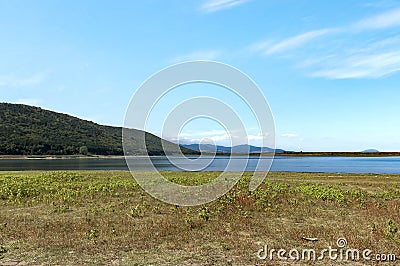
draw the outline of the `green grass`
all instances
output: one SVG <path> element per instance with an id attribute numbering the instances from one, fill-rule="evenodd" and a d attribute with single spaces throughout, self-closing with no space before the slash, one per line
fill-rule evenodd
<path id="1" fill-rule="evenodd" d="M 264 183 L 252 193 L 247 190 L 251 175 L 247 173 L 229 193 L 206 205 L 193 207 L 179 207 L 163 203 L 149 196 L 135 181 L 127 171 L 70 171 L 64 172 L 28 171 L 24 172 L 0 172 L 0 264 L 18 262 L 27 265 L 114 265 L 254 265 L 261 264 L 277 265 L 278 261 L 259 261 L 255 253 L 265 244 L 271 247 L 290 249 L 295 248 L 310 248 L 321 249 L 334 246 L 338 237 L 346 237 L 350 247 L 396 254 L 400 261 L 400 175 L 345 175 L 314 173 L 270 173 Z M 166 177 L 176 183 L 187 185 L 197 185 L 208 182 L 217 177 L 217 172 L 194 173 L 178 172 L 162 172 Z M 318 237 L 318 242 L 305 242 L 302 237 Z M 327 260 L 319 265 L 337 264 Z"/>

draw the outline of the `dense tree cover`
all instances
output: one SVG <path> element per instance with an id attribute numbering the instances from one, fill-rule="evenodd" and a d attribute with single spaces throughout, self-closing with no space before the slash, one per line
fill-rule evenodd
<path id="1" fill-rule="evenodd" d="M 64 114 L 50 111 L 35 107 L 19 104 L 0 103 L 0 155 L 63 155 L 86 154 L 109 155 L 123 155 L 122 140 L 122 128 L 118 127 L 105 126 Z M 149 155 L 164 155 L 160 138 L 149 133 L 145 133 L 147 149 Z M 143 135 L 143 131 L 133 130 L 129 134 L 132 139 L 133 143 Z M 138 149 L 133 145 L 130 149 L 132 155 L 136 155 L 145 154 L 144 150 Z M 181 148 L 184 153 L 193 153 L 190 149 Z M 176 144 L 168 143 L 173 146 Z"/>

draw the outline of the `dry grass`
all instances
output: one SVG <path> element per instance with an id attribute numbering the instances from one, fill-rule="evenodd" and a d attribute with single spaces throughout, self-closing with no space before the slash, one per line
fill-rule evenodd
<path id="1" fill-rule="evenodd" d="M 124 171 L 71 171 L 67 172 L 0 172 L 0 265 L 274 265 L 285 262 L 274 260 L 258 260 L 256 252 L 266 244 L 271 248 L 298 249 L 312 248 L 318 250 L 331 246 L 335 248 L 338 237 L 345 237 L 350 248 L 364 249 L 368 248 L 375 252 L 397 254 L 397 264 L 400 259 L 400 233 L 397 229 L 400 224 L 400 175 L 342 175 L 314 173 L 270 173 L 262 186 L 252 193 L 247 190 L 249 173 L 225 196 L 204 206 L 192 207 L 178 207 L 166 204 L 152 198 L 139 187 L 129 173 Z M 219 173 L 200 173 L 164 172 L 166 176 L 178 183 L 187 184 L 206 182 L 216 177 Z M 311 262 L 318 265 L 338 265 L 337 261 Z M 304 265 L 307 261 L 301 260 L 297 262 L 288 261 L 286 265 Z M 315 237 L 320 240 L 314 242 L 304 241 L 301 237 Z M 378 264 L 376 260 L 368 264 Z M 360 265 L 366 262 L 360 259 Z"/>

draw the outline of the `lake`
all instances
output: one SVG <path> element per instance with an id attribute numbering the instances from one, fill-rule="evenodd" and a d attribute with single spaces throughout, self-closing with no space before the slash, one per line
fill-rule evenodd
<path id="1" fill-rule="evenodd" d="M 388 174 L 400 174 L 400 157 L 318 157 L 314 156 L 306 157 L 277 156 L 274 160 L 270 171 L 283 172 L 315 172 L 338 173 L 365 173 Z M 71 159 L 0 159 L 0 170 L 6 171 L 19 170 L 128 170 L 126 163 L 124 158 L 75 158 Z M 218 156 L 203 170 L 208 171 L 223 171 L 227 165 L 230 156 Z M 166 157 L 151 157 L 153 163 L 158 170 L 164 170 L 181 171 L 172 165 Z M 142 171 L 151 170 L 150 165 L 145 162 L 144 158 L 140 157 L 136 157 L 132 159 L 135 165 L 135 170 Z M 260 159 L 257 157 L 250 157 L 245 171 L 254 171 L 257 164 Z M 235 156 L 232 160 L 245 160 L 245 157 Z"/>

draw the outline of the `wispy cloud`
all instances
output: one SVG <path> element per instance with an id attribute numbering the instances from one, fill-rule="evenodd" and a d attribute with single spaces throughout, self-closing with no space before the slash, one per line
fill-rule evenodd
<path id="1" fill-rule="evenodd" d="M 163 136 L 167 139 L 173 142 L 183 144 L 204 143 L 228 146 L 232 145 L 233 143 L 238 144 L 246 144 L 248 143 L 252 145 L 261 146 L 266 140 L 270 138 L 270 134 L 267 133 L 263 134 L 247 134 L 238 130 L 228 132 L 224 130 L 209 130 L 207 131 L 191 131 L 181 132 L 178 137 L 171 137 Z"/>
<path id="2" fill-rule="evenodd" d="M 263 43 L 260 43 L 256 45 L 262 52 L 263 54 L 268 55 L 279 53 L 294 49 L 298 47 L 302 46 L 318 37 L 320 37 L 328 34 L 337 31 L 336 29 L 323 29 L 311 31 L 298 35 L 285 39 L 273 44 L 270 40 Z"/>
<path id="3" fill-rule="evenodd" d="M 41 72 L 25 77 L 18 77 L 14 75 L 6 75 L 0 76 L 0 87 L 19 87 L 32 86 L 37 85 L 41 83 L 47 78 L 48 72 Z"/>
<path id="4" fill-rule="evenodd" d="M 181 132 L 178 137 L 179 138 L 170 137 L 166 137 L 168 140 L 182 144 L 190 144 L 205 143 L 212 144 L 225 145 L 230 142 L 231 138 L 235 138 L 237 136 L 230 134 L 223 130 L 211 130 L 213 131 L 195 132 Z"/>
<path id="5" fill-rule="evenodd" d="M 215 60 L 221 56 L 221 51 L 217 50 L 202 50 L 200 51 L 196 51 L 186 54 L 179 55 L 174 57 L 171 61 L 175 63 L 179 62 L 195 60 Z"/>
<path id="6" fill-rule="evenodd" d="M 261 141 L 266 139 L 271 135 L 267 133 L 265 134 L 251 134 L 247 135 L 247 140 L 250 142 L 257 141 Z"/>
<path id="7" fill-rule="evenodd" d="M 205 2 L 204 2 L 202 6 L 201 5 L 201 10 L 208 13 L 217 11 L 234 7 L 245 3 L 250 1 L 252 0 L 209 0 Z"/>
<path id="8" fill-rule="evenodd" d="M 327 62 L 328 68 L 313 72 L 311 76 L 318 77 L 322 77 L 330 79 L 338 79 L 361 78 L 378 78 L 392 74 L 392 73 L 400 71 L 400 50 L 391 52 L 384 53 L 357 55 L 349 56 L 345 58 L 336 58 L 331 62 Z"/>
<path id="9" fill-rule="evenodd" d="M 400 36 L 371 42 L 367 44 L 364 42 L 351 44 L 352 50 L 344 49 L 337 51 L 335 55 L 328 56 L 321 58 L 316 58 L 316 60 L 308 59 L 308 63 L 302 64 L 312 72 L 310 76 L 317 77 L 321 77 L 331 79 L 369 78 L 381 78 L 400 71 Z"/>
<path id="10" fill-rule="evenodd" d="M 352 28 L 356 30 L 367 30 L 384 29 L 392 27 L 400 26 L 400 8 L 396 8 L 374 16 L 363 19 L 359 21 L 352 25 Z"/>
<path id="11" fill-rule="evenodd" d="M 286 58 L 296 60 L 295 65 L 305 70 L 309 76 L 331 79 L 372 78 L 380 78 L 400 71 L 400 35 L 388 38 L 382 36 L 388 36 L 386 30 L 393 27 L 400 27 L 400 9 L 398 7 L 357 21 L 341 27 L 320 29 L 306 32 L 277 42 L 272 42 L 271 40 L 253 45 L 254 50 L 258 51 L 261 55 L 285 54 Z M 380 32 L 371 37 L 369 32 L 379 30 Z M 389 36 L 394 36 L 392 31 Z"/>

